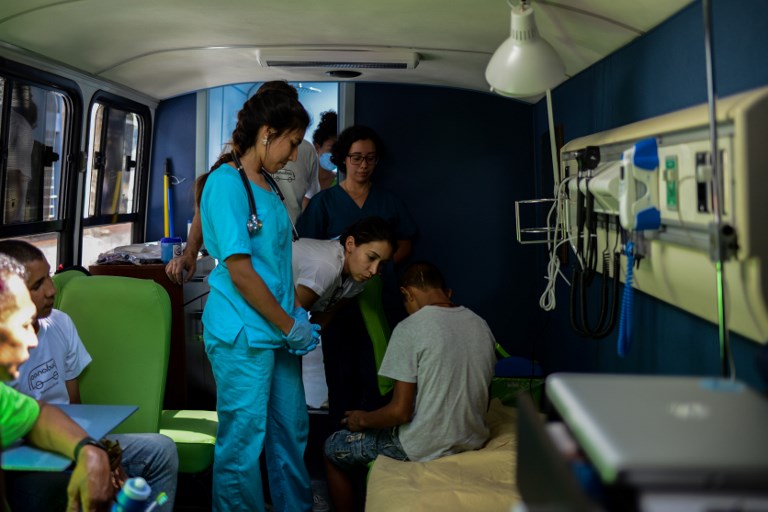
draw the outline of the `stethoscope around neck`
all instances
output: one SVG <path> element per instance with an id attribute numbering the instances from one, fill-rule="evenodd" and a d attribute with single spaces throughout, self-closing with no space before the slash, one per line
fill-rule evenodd
<path id="1" fill-rule="evenodd" d="M 250 235 L 258 233 L 263 227 L 263 222 L 258 217 L 254 195 L 244 169 L 236 153 L 233 150 L 230 154 L 240 176 L 246 191 L 249 205 L 249 213 L 246 225 L 248 231 Z M 285 207 L 285 198 L 274 179 L 268 173 L 262 170 L 261 173 L 271 188 L 278 196 Z M 289 221 L 291 221 L 293 241 L 299 240 L 299 236 L 294 224 L 289 215 Z"/>

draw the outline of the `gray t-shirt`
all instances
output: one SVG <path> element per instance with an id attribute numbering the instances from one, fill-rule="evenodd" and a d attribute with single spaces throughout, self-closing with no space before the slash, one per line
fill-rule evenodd
<path id="1" fill-rule="evenodd" d="M 303 198 L 312 198 L 320 189 L 318 179 L 318 157 L 313 145 L 303 138 L 298 148 L 297 160 L 287 162 L 284 168 L 272 175 L 285 199 L 285 205 L 288 211 L 291 222 L 295 223 L 302 210 Z"/>
<path id="2" fill-rule="evenodd" d="M 411 422 L 400 426 L 399 439 L 410 460 L 424 461 L 481 447 L 488 438 L 489 430 L 484 418 L 488 405 L 488 394 L 495 363 L 495 340 L 486 322 L 466 307 L 449 307 L 426 306 L 399 323 L 392 335 L 378 374 L 404 382 L 418 383 L 414 417 Z"/>

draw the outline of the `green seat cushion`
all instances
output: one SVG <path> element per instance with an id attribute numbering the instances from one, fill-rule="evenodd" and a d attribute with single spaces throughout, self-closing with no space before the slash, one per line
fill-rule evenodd
<path id="1" fill-rule="evenodd" d="M 160 433 L 166 435 L 176 443 L 179 459 L 179 471 L 183 473 L 199 473 L 212 465 L 214 456 L 214 449 L 218 424 L 218 417 L 216 411 L 196 410 L 164 410 L 161 415 L 160 424 Z"/>

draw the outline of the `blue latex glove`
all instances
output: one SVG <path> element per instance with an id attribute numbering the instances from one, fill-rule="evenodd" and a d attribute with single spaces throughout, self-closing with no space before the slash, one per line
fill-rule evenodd
<path id="1" fill-rule="evenodd" d="M 307 311 L 300 307 L 296 307 L 291 315 L 294 320 L 294 324 L 289 333 L 284 336 L 284 340 L 290 353 L 297 355 L 304 355 L 315 349 L 319 343 L 320 335 L 320 325 L 310 323 Z"/>
<path id="2" fill-rule="evenodd" d="M 292 312 L 291 316 L 294 318 L 304 318 L 309 319 L 309 313 L 301 306 L 295 306 Z"/>
<path id="3" fill-rule="evenodd" d="M 313 341 L 309 346 L 304 349 L 296 349 L 286 348 L 288 352 L 294 355 L 299 356 L 303 356 L 314 350 L 320 344 L 316 341 Z"/>

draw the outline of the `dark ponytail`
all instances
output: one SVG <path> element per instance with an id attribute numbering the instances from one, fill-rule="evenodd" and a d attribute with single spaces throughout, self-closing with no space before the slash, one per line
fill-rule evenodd
<path id="1" fill-rule="evenodd" d="M 277 136 L 293 130 L 306 130 L 310 120 L 309 115 L 298 100 L 298 94 L 295 89 L 285 82 L 267 82 L 260 87 L 256 94 L 246 101 L 237 116 L 237 123 L 228 149 L 223 152 L 207 173 L 197 178 L 195 185 L 195 202 L 199 206 L 203 188 L 209 174 L 223 164 L 232 161 L 231 151 L 241 156 L 251 147 L 261 142 L 256 140 L 260 128 L 265 125 L 275 129 Z"/>

